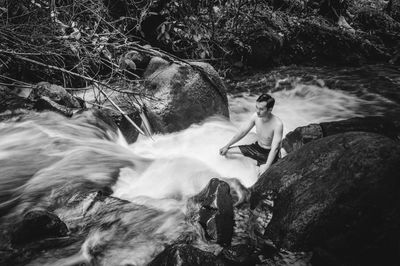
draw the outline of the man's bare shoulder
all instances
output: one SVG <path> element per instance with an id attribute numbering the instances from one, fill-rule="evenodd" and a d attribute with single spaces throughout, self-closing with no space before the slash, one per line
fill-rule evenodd
<path id="1" fill-rule="evenodd" d="M 275 119 L 274 123 L 274 127 L 277 129 L 281 128 L 283 127 L 283 123 L 282 121 L 278 116 L 274 115 L 274 121 Z"/>

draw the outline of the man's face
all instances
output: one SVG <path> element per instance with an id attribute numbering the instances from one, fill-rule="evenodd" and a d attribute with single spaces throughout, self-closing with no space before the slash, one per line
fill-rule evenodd
<path id="1" fill-rule="evenodd" d="M 256 102 L 256 106 L 257 114 L 258 117 L 264 117 L 268 114 L 270 110 L 267 107 L 267 102 Z"/>

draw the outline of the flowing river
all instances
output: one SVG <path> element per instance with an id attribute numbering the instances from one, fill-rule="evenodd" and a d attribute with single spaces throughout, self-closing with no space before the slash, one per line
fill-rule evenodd
<path id="1" fill-rule="evenodd" d="M 146 265 L 169 244 L 185 236 L 192 238 L 192 243 L 203 250 L 218 252 L 219 246 L 207 242 L 195 222 L 190 218 L 191 212 L 187 206 L 187 200 L 202 190 L 212 177 L 236 178 L 246 187 L 253 185 L 257 178 L 257 170 L 254 161 L 242 157 L 226 158 L 219 155 L 218 151 L 248 119 L 255 110 L 255 101 L 263 86 L 263 81 L 258 77 L 258 88 L 240 90 L 228 96 L 231 122 L 219 117 L 212 117 L 202 123 L 179 132 L 166 135 L 156 135 L 151 139 L 140 137 L 136 143 L 128 145 L 121 135 L 107 125 L 100 123 L 90 116 L 82 115 L 69 119 L 53 113 L 45 113 L 33 115 L 27 119 L 0 123 L 0 221 L 3 227 L 12 223 L 19 216 L 28 210 L 38 207 L 52 209 L 70 227 L 78 220 L 87 222 L 88 200 L 70 208 L 64 207 L 78 191 L 94 191 L 111 185 L 114 197 L 131 202 L 137 206 L 129 211 L 105 212 L 87 225 L 80 225 L 86 228 L 85 238 L 60 249 L 51 250 L 39 255 L 27 264 L 32 265 L 71 265 L 83 261 L 94 261 L 100 265 Z M 370 88 L 359 90 L 362 86 L 351 89 L 337 85 L 333 88 L 323 79 L 316 77 L 312 81 L 299 78 L 300 74 L 286 69 L 286 77 L 275 78 L 275 85 L 268 90 L 276 100 L 274 112 L 284 122 L 284 134 L 303 125 L 369 115 L 398 114 L 400 104 L 390 95 L 389 90 L 378 92 Z M 355 79 L 356 72 L 341 72 L 335 69 L 339 81 Z M 397 79 L 390 67 L 389 76 L 393 84 L 400 84 L 400 74 Z M 357 84 L 368 84 L 374 77 L 361 77 Z M 254 141 L 255 136 L 251 133 L 240 142 L 247 143 Z"/>

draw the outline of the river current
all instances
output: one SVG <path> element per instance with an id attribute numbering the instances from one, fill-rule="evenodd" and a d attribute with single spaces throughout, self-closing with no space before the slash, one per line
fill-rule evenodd
<path id="1" fill-rule="evenodd" d="M 95 191 L 106 186 L 112 187 L 114 197 L 131 202 L 143 207 L 129 213 L 121 213 L 122 225 L 105 229 L 93 225 L 84 241 L 71 244 L 70 252 L 49 251 L 32 260 L 28 265 L 73 265 L 77 260 L 96 261 L 100 265 L 146 265 L 166 246 L 185 234 L 194 234 L 197 247 L 218 253 L 218 246 L 207 243 L 197 226 L 188 220 L 187 199 L 201 191 L 212 177 L 236 178 L 247 188 L 257 181 L 257 168 L 251 159 L 240 157 L 227 158 L 219 155 L 218 151 L 248 119 L 255 110 L 255 101 L 261 89 L 252 91 L 244 90 L 228 95 L 231 121 L 218 117 L 211 117 L 202 123 L 194 125 L 182 131 L 165 135 L 154 135 L 152 139 L 141 137 L 135 143 L 128 145 L 121 135 L 105 125 L 99 125 L 92 116 L 82 115 L 69 119 L 53 113 L 45 113 L 33 115 L 26 119 L 0 123 L 0 212 L 2 225 L 10 224 L 19 216 L 28 210 L 39 207 L 52 209 L 68 226 L 84 212 L 85 206 L 76 207 L 73 211 L 66 211 L 62 206 L 79 190 Z M 276 85 L 267 91 L 277 100 L 273 113 L 283 120 L 284 135 L 298 127 L 313 123 L 332 121 L 369 115 L 382 115 L 398 108 L 398 103 L 387 94 L 365 89 L 362 95 L 357 91 L 338 87 L 332 88 L 322 79 L 316 78 L 310 83 L 289 74 L 284 78 L 276 78 Z M 255 135 L 253 131 L 239 143 L 249 143 L 254 141 Z M 95 225 L 117 218 L 105 215 Z M 105 245 L 99 255 L 92 250 Z M 290 80 L 289 85 L 282 89 L 281 84 Z"/>

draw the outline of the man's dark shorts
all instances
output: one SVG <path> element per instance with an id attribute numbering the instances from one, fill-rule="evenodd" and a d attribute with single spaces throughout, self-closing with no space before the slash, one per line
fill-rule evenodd
<path id="1" fill-rule="evenodd" d="M 243 155 L 247 157 L 249 157 L 257 161 L 257 166 L 259 166 L 266 163 L 270 150 L 271 149 L 266 149 L 262 147 L 256 142 L 254 143 L 249 145 L 239 145 L 238 147 Z M 275 163 L 278 159 L 278 154 L 277 154 L 274 159 L 273 163 Z"/>

